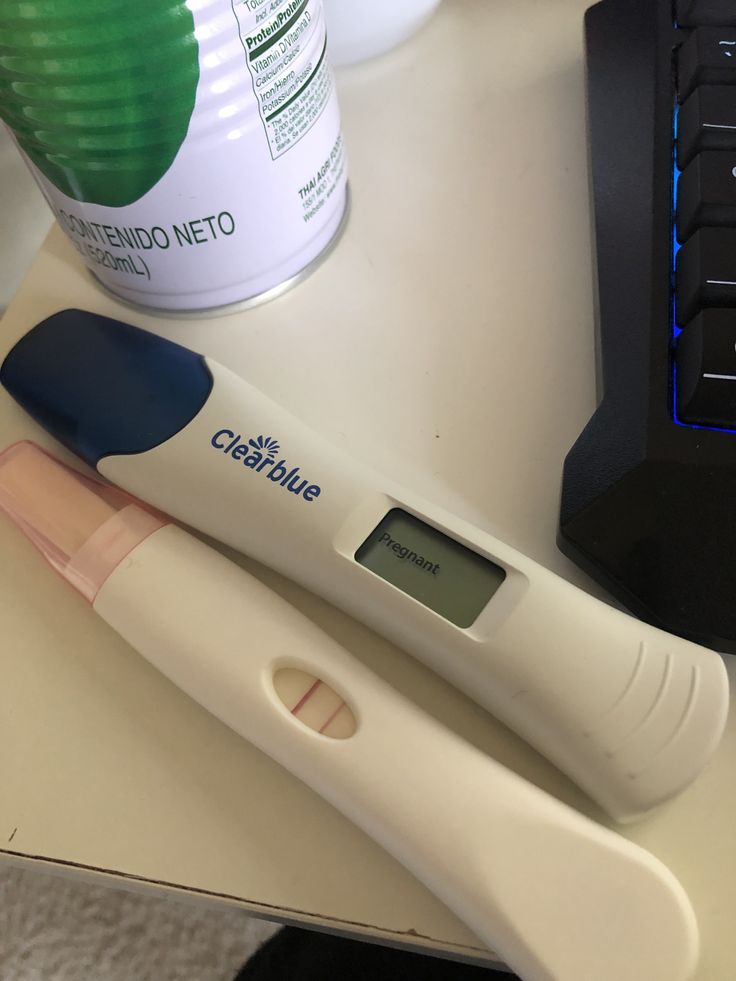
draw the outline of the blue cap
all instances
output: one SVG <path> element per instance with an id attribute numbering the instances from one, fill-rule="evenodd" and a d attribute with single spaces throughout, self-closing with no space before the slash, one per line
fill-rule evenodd
<path id="1" fill-rule="evenodd" d="M 208 400 L 213 380 L 201 355 L 140 328 L 93 313 L 72 309 L 56 313 L 33 328 L 13 347 L 0 368 L 0 381 L 14 399 L 49 433 L 93 467 L 104 456 L 145 452 L 171 438 L 189 423 Z"/>

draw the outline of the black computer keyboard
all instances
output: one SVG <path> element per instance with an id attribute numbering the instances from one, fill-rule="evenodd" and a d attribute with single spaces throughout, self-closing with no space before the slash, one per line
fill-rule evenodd
<path id="1" fill-rule="evenodd" d="M 598 292 L 599 407 L 565 459 L 559 546 L 638 615 L 660 626 L 725 651 L 736 652 L 736 0 L 603 0 L 586 13 L 588 107 Z"/>

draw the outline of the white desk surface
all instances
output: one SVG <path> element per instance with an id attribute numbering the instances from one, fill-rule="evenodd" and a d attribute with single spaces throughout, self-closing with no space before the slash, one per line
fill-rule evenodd
<path id="1" fill-rule="evenodd" d="M 72 305 L 119 317 L 174 338 L 229 365 L 334 440 L 593 592 L 595 588 L 554 546 L 562 459 L 594 407 L 594 352 L 581 25 L 585 0 L 450 0 L 416 39 L 380 60 L 339 73 L 354 202 L 347 233 L 330 259 L 301 286 L 269 305 L 220 319 L 177 321 L 138 314 L 97 290 L 59 230 L 53 230 L 1 324 L 0 354 L 43 316 Z M 43 562 L 8 522 L 0 522 L 0 845 L 2 857 L 211 901 L 236 902 L 256 914 L 464 958 L 490 958 L 472 934 L 390 857 L 311 791 L 207 715 L 138 657 Z M 700 921 L 704 951 L 697 981 L 733 981 L 736 971 L 733 917 L 736 899 L 736 723 L 733 719 L 715 761 L 691 789 L 651 818 L 624 832 L 664 860 L 687 887 Z M 567 781 L 489 716 L 403 653 L 313 596 L 254 564 L 241 560 L 398 688 L 491 755 L 596 818 L 601 816 Z M 2 391 L 0 395 L 0 446 L 26 436 L 59 450 Z M 736 658 L 728 666 L 736 684 Z"/>

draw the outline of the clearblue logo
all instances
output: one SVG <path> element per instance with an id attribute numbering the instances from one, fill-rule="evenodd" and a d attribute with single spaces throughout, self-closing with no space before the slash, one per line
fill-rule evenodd
<path id="1" fill-rule="evenodd" d="M 286 459 L 277 459 L 281 446 L 275 438 L 261 435 L 245 439 L 240 435 L 229 429 L 220 429 L 211 437 L 211 445 L 253 471 L 261 474 L 268 480 L 310 503 L 321 494 L 321 487 L 309 481 L 301 475 L 300 467 L 289 468 Z"/>

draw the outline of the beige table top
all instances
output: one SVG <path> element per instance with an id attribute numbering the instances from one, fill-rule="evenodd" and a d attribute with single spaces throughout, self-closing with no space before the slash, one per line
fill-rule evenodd
<path id="1" fill-rule="evenodd" d="M 38 319 L 72 305 L 131 320 L 215 357 L 242 374 L 333 440 L 595 593 L 595 587 L 554 547 L 561 462 L 595 404 L 592 300 L 581 31 L 584 0 L 449 0 L 417 39 L 380 60 L 339 73 L 354 202 L 347 232 L 331 258 L 301 286 L 269 305 L 221 319 L 176 321 L 135 313 L 104 295 L 91 281 L 60 231 L 53 230 L 1 324 L 0 355 Z M 4 521 L 0 526 L 0 853 L 7 861 L 32 862 L 189 897 L 239 903 L 256 914 L 465 958 L 489 959 L 478 940 L 396 862 L 318 797 L 187 699 L 117 638 Z M 736 722 L 732 721 L 719 754 L 698 782 L 669 807 L 624 832 L 663 859 L 686 886 L 700 920 L 704 949 L 698 981 L 734 981 L 736 966 L 732 924 L 736 898 Z M 395 686 L 495 758 L 598 819 L 601 815 L 565 779 L 491 718 L 402 652 L 308 593 L 246 560 L 241 560 Z M 0 391 L 0 446 L 26 436 L 59 449 Z M 736 684 L 736 658 L 728 666 Z"/>

